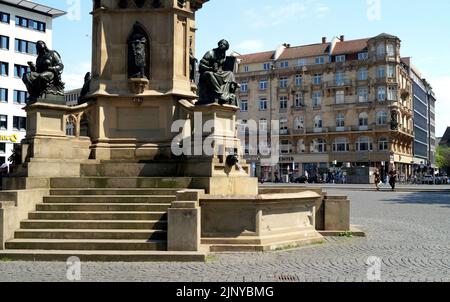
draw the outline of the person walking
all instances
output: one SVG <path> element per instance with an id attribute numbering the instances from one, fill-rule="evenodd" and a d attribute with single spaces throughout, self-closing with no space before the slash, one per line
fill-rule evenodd
<path id="1" fill-rule="evenodd" d="M 380 173 L 378 168 L 376 168 L 375 171 L 374 175 L 375 179 L 375 184 L 377 192 L 378 191 L 380 191 L 380 187 L 381 179 Z"/>
<path id="2" fill-rule="evenodd" d="M 393 167 L 391 171 L 389 173 L 389 183 L 392 188 L 392 191 L 395 191 L 396 181 L 397 183 L 397 177 L 398 175 L 396 169 L 395 171 L 395 167 Z"/>

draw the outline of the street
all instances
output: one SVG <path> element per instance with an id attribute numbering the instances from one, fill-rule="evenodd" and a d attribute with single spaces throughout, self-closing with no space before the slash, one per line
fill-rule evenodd
<path id="1" fill-rule="evenodd" d="M 165 282 L 180 281 L 189 282 L 222 281 L 227 282 L 316 281 L 433 281 L 450 281 L 450 198 L 448 193 L 418 192 L 369 192 L 349 189 L 349 191 L 332 189 L 326 189 L 330 194 L 337 195 L 347 194 L 352 202 L 351 207 L 351 223 L 368 233 L 366 238 L 348 237 L 327 238 L 324 244 L 289 250 L 260 253 L 236 253 L 218 254 L 210 256 L 207 263 L 81 263 L 81 281 L 150 281 Z M 66 263 L 30 262 L 12 262 L 7 259 L 0 259 L 0 281 L 67 281 Z M 379 274 L 371 275 L 373 263 L 367 261 L 379 258 Z"/>

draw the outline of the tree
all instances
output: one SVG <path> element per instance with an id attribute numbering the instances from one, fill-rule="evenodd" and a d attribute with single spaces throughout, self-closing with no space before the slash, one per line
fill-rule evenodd
<path id="1" fill-rule="evenodd" d="M 436 163 L 439 169 L 440 167 L 441 171 L 447 171 L 448 174 L 450 171 L 450 147 L 440 146 L 438 147 L 437 148 L 436 159 Z"/>

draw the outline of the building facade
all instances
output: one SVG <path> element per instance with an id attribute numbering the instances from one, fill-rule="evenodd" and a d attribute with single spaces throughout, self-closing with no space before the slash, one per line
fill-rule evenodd
<path id="1" fill-rule="evenodd" d="M 388 34 L 382 34 L 372 38 L 346 41 L 344 35 L 329 42 L 323 37 L 321 43 L 295 47 L 285 44 L 273 51 L 239 56 L 240 62 L 237 78 L 241 86 L 239 96 L 241 109 L 238 117 L 241 122 L 241 132 L 245 132 L 249 123 L 256 123 L 259 129 L 267 129 L 270 133 L 271 121 L 279 121 L 279 135 L 280 149 L 279 164 L 272 166 L 261 166 L 261 157 L 251 150 L 251 146 L 246 147 L 247 160 L 252 163 L 254 175 L 266 180 L 285 179 L 294 180 L 303 175 L 322 178 L 335 177 L 342 168 L 355 167 L 378 167 L 385 176 L 390 167 L 395 166 L 403 178 L 409 177 L 412 173 L 414 133 L 413 129 L 412 84 L 407 67 L 401 60 L 400 50 L 401 42 L 399 38 Z"/>
<path id="2" fill-rule="evenodd" d="M 68 90 L 70 91 L 65 91 L 64 95 L 66 104 L 68 106 L 77 106 L 79 101 L 80 95 L 82 88 L 77 88 L 79 89 Z"/>
<path id="3" fill-rule="evenodd" d="M 414 155 L 413 163 L 414 167 L 414 175 L 419 176 L 422 174 L 429 174 L 433 175 L 436 168 L 436 145 L 437 147 L 436 133 L 435 108 L 436 98 L 431 86 L 422 75 L 418 69 L 412 64 L 412 58 L 403 58 L 402 61 L 408 66 L 409 72 L 413 85 L 414 137 L 413 153 Z"/>
<path id="4" fill-rule="evenodd" d="M 1 0 L 0 5 L 0 116 L 0 164 L 7 162 L 12 153 L 13 145 L 20 143 L 26 133 L 26 114 L 23 108 L 26 103 L 27 95 L 26 88 L 22 81 L 22 75 L 29 71 L 28 62 L 30 61 L 35 62 L 37 56 L 36 49 L 36 42 L 40 40 L 44 41 L 50 49 L 52 46 L 52 20 L 57 17 L 66 14 L 62 11 L 28 1 L 8 0 Z"/>

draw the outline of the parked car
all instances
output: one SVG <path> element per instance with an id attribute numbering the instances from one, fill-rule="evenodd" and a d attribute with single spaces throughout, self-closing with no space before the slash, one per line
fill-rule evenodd
<path id="1" fill-rule="evenodd" d="M 430 185 L 434 184 L 434 180 L 433 176 L 429 175 L 424 175 L 422 178 L 422 184 L 432 184 Z"/>

